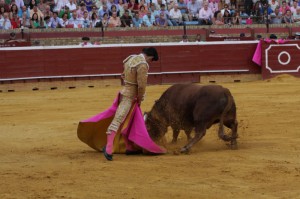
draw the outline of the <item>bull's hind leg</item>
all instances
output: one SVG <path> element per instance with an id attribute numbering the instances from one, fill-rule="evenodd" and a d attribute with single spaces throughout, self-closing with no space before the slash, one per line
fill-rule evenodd
<path id="1" fill-rule="evenodd" d="M 200 129 L 196 127 L 195 130 L 195 136 L 189 141 L 187 145 L 186 145 L 182 148 L 181 148 L 180 152 L 183 153 L 188 153 L 191 147 L 199 141 L 204 136 L 206 132 L 206 128 L 202 128 Z"/>
<path id="2" fill-rule="evenodd" d="M 238 122 L 235 120 L 228 120 L 224 122 L 224 125 L 229 128 L 231 129 L 230 145 L 231 149 L 237 149 L 237 140 L 236 140 L 238 137 L 237 130 L 238 126 Z"/>

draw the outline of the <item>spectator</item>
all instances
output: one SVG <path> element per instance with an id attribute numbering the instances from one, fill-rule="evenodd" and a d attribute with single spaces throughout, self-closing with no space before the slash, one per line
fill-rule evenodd
<path id="1" fill-rule="evenodd" d="M 13 29 L 20 28 L 21 27 L 21 23 L 20 19 L 16 13 L 13 13 L 12 19 L 11 20 L 11 24 Z"/>
<path id="2" fill-rule="evenodd" d="M 89 12 L 93 11 L 92 10 L 93 5 L 93 1 L 91 0 L 84 0 L 84 2 L 86 6 L 86 10 Z"/>
<path id="3" fill-rule="evenodd" d="M 77 11 L 77 17 L 79 18 L 83 18 L 84 12 L 85 10 L 86 12 L 86 6 L 84 2 L 81 2 L 80 5 L 80 7 Z"/>
<path id="4" fill-rule="evenodd" d="M 91 17 L 91 24 L 92 28 L 97 27 L 102 27 L 102 24 L 96 13 L 93 13 Z"/>
<path id="5" fill-rule="evenodd" d="M 27 10 L 26 6 L 22 6 L 20 10 L 18 11 L 18 15 L 20 18 L 24 15 L 22 14 L 25 13 L 29 19 L 30 17 L 30 13 L 28 9 Z"/>
<path id="6" fill-rule="evenodd" d="M 93 11 L 89 12 L 89 17 L 91 20 L 92 15 L 95 13 L 97 16 L 98 18 L 98 9 L 95 5 L 94 7 L 93 5 L 92 10 Z"/>
<path id="7" fill-rule="evenodd" d="M 39 19 L 39 20 L 43 18 L 44 18 L 44 16 L 42 12 L 38 9 L 36 5 L 35 6 L 34 4 L 33 9 L 30 10 L 30 16 L 32 19 L 33 14 L 36 13 Z"/>
<path id="8" fill-rule="evenodd" d="M 36 29 L 34 28 L 39 28 L 40 26 L 40 19 L 37 13 L 33 13 L 32 17 L 31 18 L 31 28 Z"/>
<path id="9" fill-rule="evenodd" d="M 277 0 L 270 0 L 269 3 L 270 6 L 273 11 L 274 13 L 275 11 L 275 10 L 278 6 L 279 8 L 279 4 Z"/>
<path id="10" fill-rule="evenodd" d="M 120 19 L 121 21 L 121 26 L 124 27 L 129 27 L 133 24 L 132 19 L 132 18 L 129 14 L 129 10 L 125 10 L 124 15 L 123 13 L 123 17 L 122 15 Z"/>
<path id="11" fill-rule="evenodd" d="M 34 6 L 37 6 L 37 4 L 35 0 L 30 0 L 29 4 L 29 8 L 32 9 L 33 9 Z"/>
<path id="12" fill-rule="evenodd" d="M 142 20 L 143 20 L 143 22 L 144 26 L 148 27 L 152 27 L 155 23 L 155 19 L 154 14 L 153 16 L 150 10 L 149 12 L 148 10 L 147 15 L 144 16 Z"/>
<path id="13" fill-rule="evenodd" d="M 0 20 L 1 22 L 0 26 L 2 26 L 2 29 L 6 30 L 11 29 L 11 22 L 9 18 L 9 13 L 4 13 L 3 16 L 2 20 Z"/>
<path id="14" fill-rule="evenodd" d="M 139 10 L 139 6 L 138 1 L 134 0 L 130 0 L 128 4 L 128 9 L 131 10 L 132 13 L 138 14 Z"/>
<path id="15" fill-rule="evenodd" d="M 138 17 L 140 16 L 137 14 L 135 14 L 133 18 L 133 26 L 136 27 L 141 27 L 143 23 L 142 19 Z"/>
<path id="16" fill-rule="evenodd" d="M 77 10 L 77 5 L 76 0 L 69 0 L 69 1 L 66 5 L 69 9 L 71 14 L 72 13 L 73 13 L 74 10 Z"/>
<path id="17" fill-rule="evenodd" d="M 102 21 L 102 18 L 106 12 L 107 15 L 109 15 L 109 11 L 107 6 L 105 3 L 102 7 L 102 9 L 99 9 L 98 15 Z"/>
<path id="18" fill-rule="evenodd" d="M 88 11 L 86 11 L 84 12 L 83 23 L 82 28 L 91 28 L 91 21 L 89 20 Z"/>
<path id="19" fill-rule="evenodd" d="M 48 27 L 54 28 L 58 28 L 61 27 L 60 21 L 61 22 L 59 18 L 58 17 L 58 12 L 54 11 L 56 12 L 53 12 L 53 17 L 50 18 L 50 22 L 48 23 Z"/>
<path id="20" fill-rule="evenodd" d="M 108 27 L 109 22 L 109 18 L 108 13 L 104 13 L 104 14 L 101 21 L 102 25 L 104 28 Z"/>
<path id="21" fill-rule="evenodd" d="M 69 25 L 68 14 L 66 13 L 65 12 L 62 16 L 61 20 L 60 18 L 60 23 L 59 23 L 61 28 L 65 28 Z"/>
<path id="22" fill-rule="evenodd" d="M 63 8 L 70 2 L 67 0 L 56 0 L 57 2 L 55 8 L 54 6 L 53 13 L 55 10 L 58 14 L 59 13 L 61 9 L 65 9 Z"/>
<path id="23" fill-rule="evenodd" d="M 294 22 L 298 24 L 300 24 L 300 9 L 299 7 L 296 11 L 296 14 L 294 16 Z"/>
<path id="24" fill-rule="evenodd" d="M 167 9 L 166 11 L 166 7 L 165 4 L 163 4 L 161 5 L 160 14 L 163 13 L 164 14 L 164 18 L 167 22 L 167 25 L 172 26 L 173 26 L 172 22 L 169 20 L 170 16 L 169 18 L 169 13 Z"/>
<path id="25" fill-rule="evenodd" d="M 219 10 L 218 4 L 217 0 L 210 0 L 209 5 L 209 7 L 212 11 L 214 13 Z"/>
<path id="26" fill-rule="evenodd" d="M 117 10 L 117 6 L 114 4 L 113 4 L 110 9 L 109 12 L 109 16 L 112 16 L 112 13 L 115 12 L 117 13 L 117 17 L 121 16 L 119 15 L 119 11 Z"/>
<path id="27" fill-rule="evenodd" d="M 14 5 L 15 3 L 18 8 L 18 9 L 22 9 L 20 8 L 25 5 L 23 0 L 14 0 Z"/>
<path id="28" fill-rule="evenodd" d="M 30 28 L 31 25 L 30 20 L 31 22 L 30 18 L 30 15 L 28 14 L 27 16 L 27 13 L 23 13 L 22 17 L 21 18 L 21 26 L 23 26 L 25 28 Z"/>
<path id="29" fill-rule="evenodd" d="M 108 26 L 111 27 L 119 27 L 121 26 L 121 22 L 119 17 L 117 16 L 117 12 L 113 12 L 111 18 L 110 16 Z"/>
<path id="30" fill-rule="evenodd" d="M 230 13 L 230 11 L 226 10 L 225 11 L 223 16 L 224 20 L 224 24 L 231 25 L 232 25 L 232 17 Z"/>
<path id="31" fill-rule="evenodd" d="M 38 8 L 44 15 L 45 16 L 46 7 L 49 6 L 49 10 L 50 10 L 50 6 L 46 3 L 45 4 L 45 0 L 40 0 L 40 1 L 37 6 L 38 6 Z"/>
<path id="32" fill-rule="evenodd" d="M 299 10 L 300 8 L 300 6 L 298 6 L 298 0 L 293 0 L 293 4 L 290 9 L 292 13 L 292 15 L 294 15 L 295 17 L 298 8 Z"/>
<path id="33" fill-rule="evenodd" d="M 112 5 L 115 5 L 117 8 L 117 4 L 113 1 L 115 0 L 107 0 L 107 2 L 106 3 L 109 10 L 109 11 L 113 11 L 111 9 Z"/>
<path id="34" fill-rule="evenodd" d="M 220 11 L 216 11 L 214 14 L 214 25 L 224 25 L 224 20 L 222 15 Z"/>
<path id="35" fill-rule="evenodd" d="M 2 14 L 0 14 L 0 15 L 0 30 L 5 28 L 3 28 L 4 18 Z"/>
<path id="36" fill-rule="evenodd" d="M 235 25 L 241 25 L 242 24 L 242 20 L 240 14 L 240 12 L 235 12 L 232 18 L 232 23 Z"/>
<path id="37" fill-rule="evenodd" d="M 289 10 L 290 10 L 290 8 L 287 4 L 285 0 L 283 0 L 282 3 L 282 5 L 279 10 L 282 14 L 283 15 L 285 15 L 286 11 Z"/>
<path id="38" fill-rule="evenodd" d="M 159 13 L 160 13 L 158 9 L 157 11 L 155 4 L 152 3 L 150 6 L 150 9 L 148 9 L 152 12 L 151 13 L 154 17 L 155 18 L 159 17 Z"/>
<path id="39" fill-rule="evenodd" d="M 145 12 L 146 15 L 148 10 L 149 10 L 147 5 L 145 1 L 146 0 L 140 0 L 139 3 L 139 11 L 140 9 L 143 5 Z"/>
<path id="40" fill-rule="evenodd" d="M 160 14 L 160 17 L 156 19 L 156 25 L 160 27 L 166 27 L 168 25 L 167 20 L 165 17 L 164 13 L 162 11 Z"/>
<path id="41" fill-rule="evenodd" d="M 67 14 L 67 18 L 70 19 L 71 17 L 71 15 L 70 10 L 68 6 L 65 6 L 64 8 L 60 10 L 58 17 L 61 18 L 63 18 L 63 15 L 66 14 Z"/>
<path id="42" fill-rule="evenodd" d="M 50 18 L 53 17 L 53 11 L 52 13 L 51 9 L 49 5 L 47 5 L 43 14 L 45 16 L 43 17 L 49 16 Z"/>
<path id="43" fill-rule="evenodd" d="M 283 15 L 282 23 L 289 24 L 295 23 L 294 22 L 294 20 L 292 14 L 290 10 L 286 10 L 286 12 L 284 16 Z"/>
<path id="44" fill-rule="evenodd" d="M 279 9 L 278 7 L 276 8 L 275 9 L 274 13 L 273 13 L 269 16 L 271 16 L 271 23 L 274 24 L 281 24 L 282 22 L 282 14 Z"/>
<path id="45" fill-rule="evenodd" d="M 212 22 L 213 14 L 211 10 L 208 6 L 208 2 L 204 2 L 204 7 L 200 9 L 199 14 L 199 21 L 200 25 L 212 25 Z M 225 16 L 224 19 L 225 21 Z"/>
<path id="46" fill-rule="evenodd" d="M 5 0 L 0 0 L 0 8 L 3 7 L 4 8 L 4 12 L 2 11 L 1 10 L 2 14 L 5 12 L 9 12 L 10 10 L 9 5 L 5 3 Z"/>
<path id="47" fill-rule="evenodd" d="M 178 4 L 176 3 L 175 3 L 173 8 L 171 9 L 169 14 L 170 18 L 171 21 L 174 26 L 177 26 L 182 24 L 182 17 L 181 12 L 178 8 Z"/>
<path id="48" fill-rule="evenodd" d="M 146 14 L 147 16 L 147 10 L 146 10 L 144 5 L 141 5 L 139 8 L 139 13 L 138 11 L 139 18 L 143 18 Z"/>
<path id="49" fill-rule="evenodd" d="M 128 8 L 128 6 L 127 2 L 125 3 L 122 1 L 124 0 L 119 0 L 118 8 L 119 12 L 119 16 L 123 16 L 125 12 L 125 10 L 129 9 Z"/>
<path id="50" fill-rule="evenodd" d="M 229 5 L 227 4 L 225 4 L 223 8 L 222 7 L 221 12 L 223 17 L 226 10 L 227 11 L 231 14 L 231 12 L 229 8 Z"/>
<path id="51" fill-rule="evenodd" d="M 81 28 L 83 23 L 83 19 L 79 17 L 77 17 L 77 13 L 75 9 L 72 13 L 72 16 L 69 20 L 69 24 L 73 24 L 74 28 Z"/>
<path id="52" fill-rule="evenodd" d="M 48 24 L 50 24 L 50 16 L 46 16 L 45 15 L 44 20 L 41 21 L 41 27 L 43 27 L 47 29 L 49 28 Z"/>
<path id="53" fill-rule="evenodd" d="M 182 16 L 182 20 L 185 21 L 189 21 L 188 10 L 187 4 L 183 1 L 185 0 L 179 0 L 178 3 L 178 8 L 180 11 Z"/>
<path id="54" fill-rule="evenodd" d="M 199 12 L 201 8 L 201 4 L 198 2 L 200 1 L 192 0 L 188 3 L 188 8 L 189 20 L 192 21 L 198 21 L 199 19 Z"/>
<path id="55" fill-rule="evenodd" d="M 17 8 L 16 4 L 12 4 L 9 15 L 9 18 L 12 19 L 13 18 L 13 14 L 19 15 L 18 14 L 18 6 Z"/>

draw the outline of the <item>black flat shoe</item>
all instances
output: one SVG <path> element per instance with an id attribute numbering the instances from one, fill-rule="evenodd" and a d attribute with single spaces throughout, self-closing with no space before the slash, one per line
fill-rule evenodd
<path id="1" fill-rule="evenodd" d="M 133 151 L 127 150 L 125 152 L 126 155 L 136 155 L 144 153 L 142 151 L 142 150 Z"/>
<path id="2" fill-rule="evenodd" d="M 106 146 L 104 146 L 103 149 L 103 153 L 106 159 L 110 161 L 114 160 L 113 159 L 113 155 L 108 154 L 106 151 Z"/>

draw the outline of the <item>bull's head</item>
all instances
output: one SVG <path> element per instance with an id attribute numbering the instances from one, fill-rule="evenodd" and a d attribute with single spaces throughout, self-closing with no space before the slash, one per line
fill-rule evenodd
<path id="1" fill-rule="evenodd" d="M 153 116 L 154 115 L 150 112 L 145 112 L 144 114 L 144 118 L 149 135 L 152 139 L 153 141 L 158 142 L 159 142 L 164 135 L 166 131 L 164 125 L 160 120 Z"/>

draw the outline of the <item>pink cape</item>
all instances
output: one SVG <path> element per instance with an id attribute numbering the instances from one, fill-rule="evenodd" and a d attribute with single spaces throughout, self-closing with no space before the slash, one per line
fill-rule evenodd
<path id="1" fill-rule="evenodd" d="M 87 144 L 91 147 L 97 150 L 101 151 L 102 147 L 106 145 L 106 131 L 117 110 L 120 94 L 115 99 L 111 107 L 103 112 L 100 113 L 88 119 L 84 120 L 79 123 L 77 133 L 80 140 Z M 141 110 L 137 103 L 135 103 L 132 108 L 127 118 L 124 123 L 120 133 L 138 146 L 150 152 L 159 154 L 166 153 L 166 150 L 154 143 L 150 137 L 147 131 Z M 117 143 L 115 138 L 114 145 Z M 121 150 L 120 153 L 125 152 Z"/>

